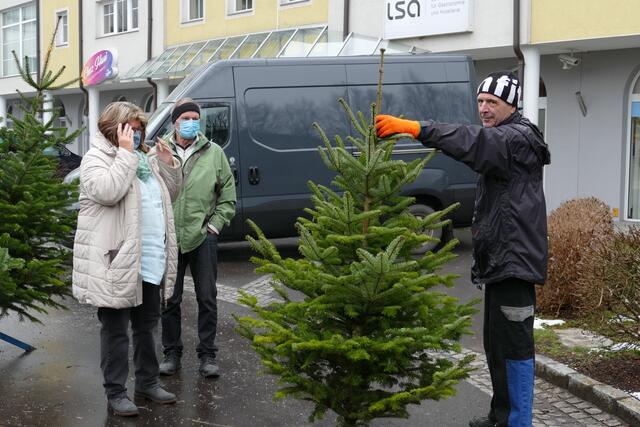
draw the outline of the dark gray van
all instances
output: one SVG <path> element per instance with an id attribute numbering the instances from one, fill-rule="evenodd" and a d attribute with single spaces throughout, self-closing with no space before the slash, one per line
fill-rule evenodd
<path id="1" fill-rule="evenodd" d="M 231 226 L 224 230 L 220 240 L 241 240 L 249 231 L 245 220 L 249 218 L 256 222 L 270 239 L 296 235 L 295 222 L 309 204 L 308 180 L 329 186 L 334 174 L 321 162 L 317 149 L 322 143 L 312 124 L 316 120 L 328 135 L 346 136 L 355 132 L 337 99 L 343 97 L 354 110 L 363 111 L 368 117 L 371 103 L 375 101 L 380 57 L 374 56 L 353 57 L 227 60 L 204 65 L 183 81 L 158 108 L 151 118 L 147 130 L 148 141 L 165 134 L 171 129 L 170 111 L 174 102 L 183 97 L 193 98 L 201 107 L 202 128 L 206 136 L 223 147 L 236 178 L 237 213 Z M 382 112 L 417 119 L 427 119 L 455 123 L 477 123 L 473 64 L 467 56 L 415 55 L 390 55 L 385 58 Z M 465 225 L 471 222 L 474 199 L 476 176 L 468 167 L 442 154 L 437 154 L 414 183 L 404 189 L 405 193 L 416 197 L 416 205 L 411 208 L 414 214 L 421 216 L 459 201 L 462 206 L 452 214 L 453 225 Z M 403 140 L 396 145 L 395 155 L 406 161 L 425 156 L 429 150 L 413 140 Z"/>

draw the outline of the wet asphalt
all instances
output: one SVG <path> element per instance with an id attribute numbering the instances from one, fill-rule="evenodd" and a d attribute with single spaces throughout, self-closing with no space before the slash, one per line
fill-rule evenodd
<path id="1" fill-rule="evenodd" d="M 258 426 L 335 426 L 335 417 L 329 412 L 324 420 L 311 423 L 307 420 L 312 408 L 312 404 L 291 399 L 274 401 L 272 397 L 278 386 L 275 377 L 263 374 L 259 360 L 246 341 L 235 332 L 236 323 L 231 314 L 249 315 L 249 310 L 236 304 L 219 301 L 218 330 L 216 339 L 221 377 L 216 379 L 204 379 L 197 374 L 198 362 L 195 354 L 197 306 L 193 293 L 185 292 L 183 304 L 183 339 L 185 346 L 181 372 L 172 377 L 161 377 L 168 390 L 177 394 L 178 402 L 174 405 L 161 405 L 149 402 L 139 402 L 140 416 L 133 418 L 121 418 L 108 414 L 99 365 L 99 324 L 94 307 L 80 305 L 72 299 L 65 300 L 68 310 L 54 310 L 38 316 L 44 324 L 21 322 L 14 314 L 0 319 L 0 331 L 36 346 L 36 351 L 26 353 L 0 340 L 0 426 Z M 425 402 L 418 406 L 410 406 L 410 419 L 387 419 L 373 421 L 372 426 L 466 426 L 471 417 L 487 413 L 490 396 L 465 381 L 457 386 L 457 395 L 441 402 Z M 240 287 L 259 277 L 248 260 L 252 254 L 246 243 L 221 244 L 219 256 L 219 282 L 227 286 Z M 455 237 L 462 241 L 456 252 L 460 256 L 445 267 L 444 272 L 461 274 L 457 286 L 446 291 L 464 301 L 481 297 L 481 293 L 469 283 L 470 238 L 468 229 L 455 229 Z M 463 346 L 482 352 L 481 327 L 481 311 L 473 318 L 475 335 L 463 338 Z M 293 256 L 296 252 L 295 240 L 288 239 L 275 241 L 284 255 Z M 131 366 L 127 387 L 133 396 L 133 366 Z"/>

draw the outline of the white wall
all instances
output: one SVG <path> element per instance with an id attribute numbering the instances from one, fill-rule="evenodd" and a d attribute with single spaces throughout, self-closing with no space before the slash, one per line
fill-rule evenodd
<path id="1" fill-rule="evenodd" d="M 329 0 L 328 5 L 328 27 L 329 31 L 342 33 L 344 26 L 344 9 L 345 1 L 349 1 L 351 0 Z M 353 3 L 353 0 L 350 2 Z"/>
<path id="2" fill-rule="evenodd" d="M 497 53 L 492 53 L 491 48 L 499 48 L 503 55 L 505 50 L 511 49 L 513 38 L 513 0 L 472 0 L 472 12 L 472 31 L 465 33 L 402 39 L 397 41 L 435 52 L 453 52 L 457 51 L 468 52 L 482 49 L 489 58 Z M 383 37 L 383 23 L 386 13 L 385 0 L 351 0 L 350 11 L 350 32 L 377 37 Z M 527 7 L 522 7 L 524 14 Z"/>
<path id="3" fill-rule="evenodd" d="M 151 85 L 146 89 L 136 89 L 118 90 L 118 89 L 100 92 L 100 110 L 102 110 L 110 103 L 116 101 L 119 97 L 124 96 L 128 102 L 130 102 L 142 108 L 143 108 L 142 103 L 146 98 L 152 91 Z"/>
<path id="4" fill-rule="evenodd" d="M 68 124 L 68 133 L 70 133 L 82 126 L 79 110 L 82 102 L 82 94 L 60 95 L 54 95 L 54 98 L 60 100 L 63 104 L 65 108 L 66 117 L 71 121 Z M 80 153 L 79 141 L 82 137 L 78 137 L 76 141 L 68 145 L 67 148 L 76 154 Z"/>
<path id="5" fill-rule="evenodd" d="M 562 201 L 575 197 L 596 196 L 614 208 L 619 208 L 622 216 L 624 205 L 625 174 L 627 165 L 626 157 L 628 118 L 629 86 L 639 65 L 640 49 L 625 49 L 581 54 L 583 64 L 571 70 L 562 70 L 556 55 L 542 57 L 542 76 L 546 84 L 548 96 L 547 101 L 548 130 L 547 137 L 552 153 L 552 163 L 547 175 L 550 184 L 547 199 L 551 207 L 557 207 Z M 576 90 L 581 92 L 588 109 L 586 117 L 582 116 L 575 95 Z"/>
<path id="6" fill-rule="evenodd" d="M 118 53 L 117 67 L 120 75 L 124 75 L 131 68 L 144 62 L 147 57 L 147 32 L 148 16 L 147 1 L 139 0 L 138 29 L 133 31 L 105 36 L 101 36 L 103 18 L 102 5 L 94 0 L 83 0 L 83 18 L 84 39 L 83 64 L 97 51 L 105 49 L 116 49 Z M 154 9 L 161 7 L 161 2 L 155 1 Z M 163 31 L 156 29 L 154 38 Z"/>
<path id="7" fill-rule="evenodd" d="M 165 25 L 164 16 L 165 16 L 164 7 L 165 2 L 163 1 L 151 0 L 153 1 L 152 12 L 153 23 L 152 24 L 152 58 L 159 55 L 165 50 L 165 33 L 164 29 Z M 139 0 L 140 5 L 145 2 L 143 9 L 146 15 L 147 7 L 146 0 Z M 146 23 L 145 25 L 145 34 L 147 30 Z M 144 59 L 146 59 L 145 55 Z"/>
<path id="8" fill-rule="evenodd" d="M 546 168 L 546 198 L 549 211 L 571 198 L 595 196 L 619 211 L 624 216 L 625 187 L 627 162 L 628 129 L 630 125 L 627 118 L 630 86 L 640 66 L 640 49 L 621 50 L 601 51 L 578 54 L 582 59 L 581 65 L 570 70 L 563 70 L 556 55 L 546 55 L 541 57 L 541 76 L 547 89 L 547 102 L 545 138 L 551 150 L 551 165 Z M 476 71 L 478 79 L 493 71 L 512 68 L 516 65 L 516 58 L 507 58 L 500 60 L 476 61 Z M 583 117 L 576 98 L 576 91 L 580 91 L 587 107 L 587 116 Z"/>

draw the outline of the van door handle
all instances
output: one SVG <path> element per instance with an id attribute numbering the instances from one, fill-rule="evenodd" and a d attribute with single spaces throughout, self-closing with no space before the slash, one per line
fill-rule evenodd
<path id="1" fill-rule="evenodd" d="M 251 185 L 255 185 L 259 184 L 260 180 L 260 175 L 258 167 L 252 165 L 249 169 L 249 182 Z"/>
<path id="2" fill-rule="evenodd" d="M 232 171 L 236 187 L 238 185 L 239 181 L 238 170 L 236 169 L 238 168 L 232 167 Z"/>

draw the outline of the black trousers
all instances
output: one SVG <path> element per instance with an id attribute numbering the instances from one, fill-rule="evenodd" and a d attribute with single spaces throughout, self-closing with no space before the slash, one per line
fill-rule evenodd
<path id="1" fill-rule="evenodd" d="M 128 324 L 131 323 L 134 354 L 133 358 L 135 369 L 135 389 L 144 389 L 154 386 L 158 381 L 158 362 L 153 334 L 160 316 L 160 287 L 143 281 L 143 301 L 141 305 L 131 308 L 115 309 L 98 307 L 98 317 L 101 323 L 101 367 L 103 374 L 105 392 L 109 399 L 120 396 L 125 395 L 127 390 L 125 386 L 129 371 L 128 352 L 129 347 Z"/>
<path id="2" fill-rule="evenodd" d="M 484 346 L 493 388 L 493 393 L 489 417 L 500 426 L 519 427 L 530 427 L 532 423 L 535 357 L 533 326 L 535 303 L 535 284 L 518 279 L 508 279 L 503 281 L 486 285 L 484 317 Z"/>
<path id="3" fill-rule="evenodd" d="M 177 276 L 173 294 L 168 300 L 167 304 L 162 313 L 162 339 L 165 355 L 175 355 L 181 358 L 183 350 L 183 343 L 181 337 L 181 306 L 184 284 L 184 277 L 187 266 L 189 265 L 193 279 L 198 307 L 198 332 L 199 342 L 195 350 L 199 358 L 206 355 L 215 358 L 217 349 L 214 343 L 217 325 L 217 290 L 216 286 L 217 274 L 217 235 L 210 233 L 199 247 L 188 253 L 179 252 Z"/>

